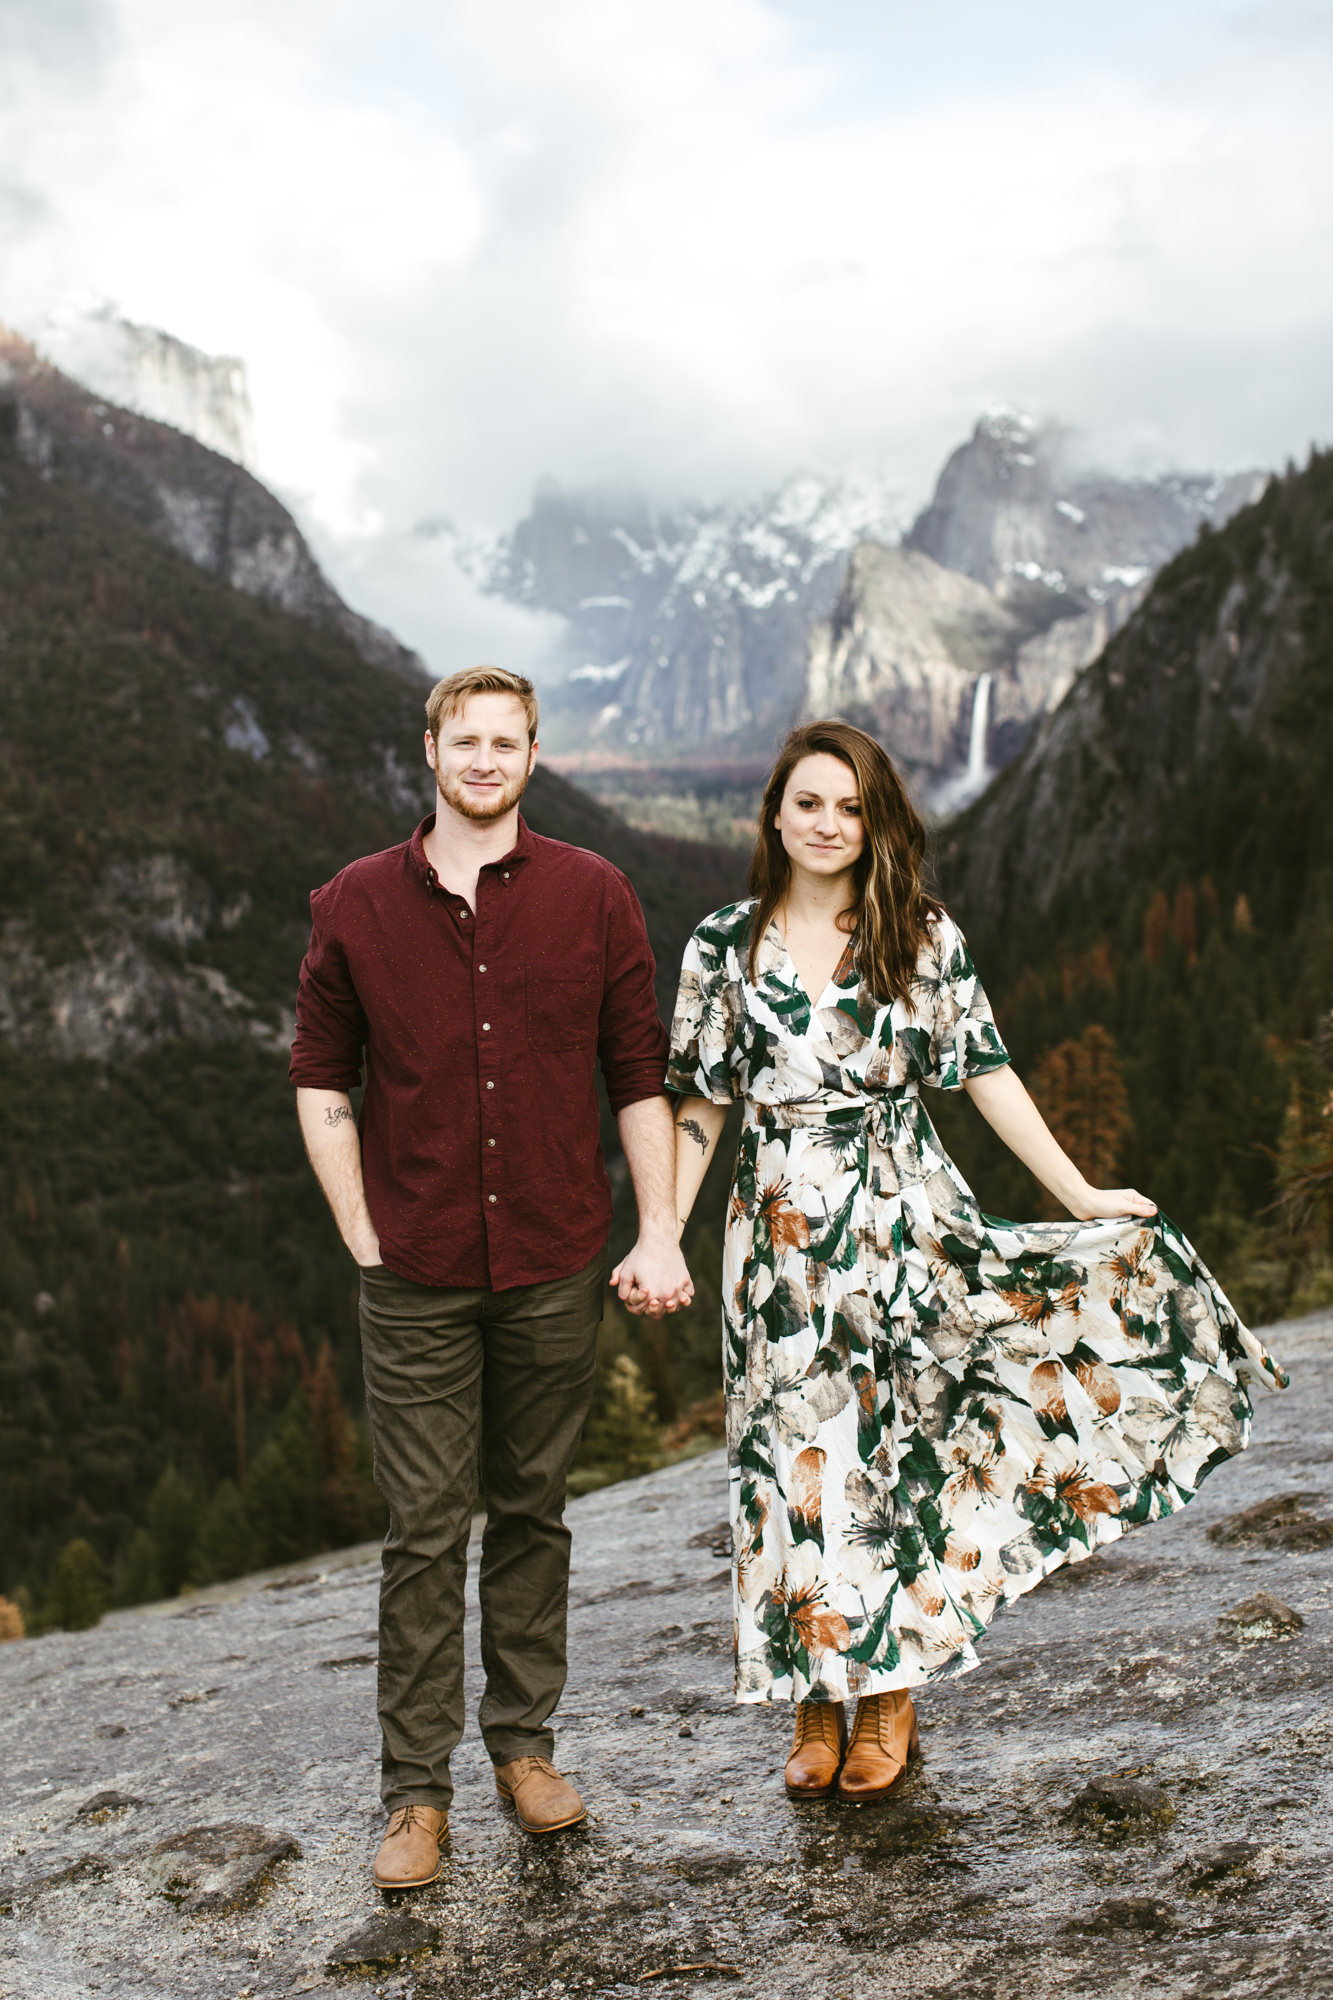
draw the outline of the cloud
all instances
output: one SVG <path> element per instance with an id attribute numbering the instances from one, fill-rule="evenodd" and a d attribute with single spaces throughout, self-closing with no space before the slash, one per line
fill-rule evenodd
<path id="1" fill-rule="evenodd" d="M 4 141 L 0 178 L 28 207 L 4 270 L 9 315 L 31 323 L 75 291 L 114 297 L 129 314 L 250 362 L 262 453 L 271 475 L 318 527 L 344 581 L 359 572 L 384 616 L 397 589 L 407 618 L 434 619 L 438 576 L 409 529 L 427 513 L 498 527 L 522 508 L 538 475 L 641 483 L 665 494 L 756 487 L 803 463 L 886 469 L 920 494 L 983 403 L 1018 398 L 1086 428 L 1102 456 L 1228 465 L 1277 461 L 1333 430 L 1333 384 L 1323 358 L 1333 317 L 1333 154 L 1325 135 L 1333 72 L 1327 12 L 1307 4 L 1197 9 L 1154 71 L 1151 39 L 1126 36 L 1123 60 L 1102 11 L 1027 9 L 1044 26 L 1040 62 L 959 69 L 949 10 L 878 10 L 873 50 L 837 36 L 838 9 L 789 14 L 760 0 L 388 0 L 372 13 L 348 0 L 235 0 L 226 10 L 183 8 L 173 0 L 108 0 L 105 9 L 48 3 L 4 18 L 51 21 L 25 49 L 19 141 Z M 440 631 L 467 624 L 457 605 Z"/>
<path id="2" fill-rule="evenodd" d="M 438 678 L 471 665 L 494 664 L 539 677 L 557 650 L 566 621 L 554 614 L 528 611 L 483 594 L 457 559 L 450 535 L 423 531 L 338 534 L 322 531 L 317 520 L 312 525 L 315 552 L 349 600 L 418 652 Z"/>

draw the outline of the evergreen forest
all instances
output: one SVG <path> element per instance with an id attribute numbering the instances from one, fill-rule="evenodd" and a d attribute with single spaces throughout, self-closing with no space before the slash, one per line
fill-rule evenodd
<path id="1" fill-rule="evenodd" d="M 1016 1064 L 1063 1142 L 1106 1185 L 1135 1184 L 1182 1224 L 1252 1323 L 1333 1303 L 1333 453 L 1281 478 L 1221 531 L 1207 531 L 1161 573 L 1146 605 L 1087 673 L 1099 716 L 1065 757 L 1061 836 L 1067 861 L 1046 875 L 1055 890 L 1043 903 L 1004 851 L 1056 753 L 1039 741 L 998 779 L 991 794 L 942 835 L 938 874 L 964 924 Z M 988 1210 L 1002 1215 L 1057 1211 L 963 1103 L 940 1106 L 940 1128 Z M 968 903 L 969 859 L 986 843 L 1002 849 L 987 878 L 1000 887 L 989 900 Z M 1098 741 L 1111 700 L 1119 711 L 1116 743 Z M 1215 664 L 1219 655 L 1237 670 L 1229 685 Z M 1116 824 L 1116 841 L 1087 837 Z"/>
<path id="2" fill-rule="evenodd" d="M 352 857 L 405 838 L 430 801 L 419 771 L 422 688 L 362 657 L 344 635 L 232 590 L 90 493 L 27 466 L 0 411 L 0 1551 L 0 1614 L 37 1631 L 376 1536 L 382 1529 L 361 1408 L 354 1277 L 302 1154 L 281 1045 L 305 937 L 307 892 Z M 1333 462 L 1323 455 L 1176 559 L 1089 676 L 1116 676 L 1118 737 L 1105 756 L 1084 745 L 1062 809 L 1078 862 L 1040 895 L 1015 864 L 1000 894 L 969 902 L 969 855 L 997 842 L 1044 768 L 1041 736 L 939 843 L 938 882 L 964 924 L 1014 1058 L 1061 1138 L 1099 1179 L 1148 1191 L 1193 1235 L 1247 1316 L 1259 1322 L 1333 1299 Z M 720 1436 L 718 1309 L 726 1160 L 714 1164 L 686 1241 L 699 1295 L 691 1313 L 653 1325 L 607 1307 L 597 1393 L 574 1478 L 576 1489 L 641 1471 Z M 728 851 L 640 834 L 562 781 L 539 771 L 524 807 L 536 830 L 598 849 L 626 870 L 645 907 L 668 1012 L 685 935 L 704 913 L 743 891 L 743 864 Z M 1202 677 L 1220 624 L 1243 601 L 1258 696 L 1199 745 L 1162 724 L 1162 688 Z M 929 1107 L 988 1211 L 1022 1216 L 1053 1211 L 960 1096 Z M 94 993 L 115 1052 L 84 1053 L 52 992 Z M 606 1120 L 617 1250 L 633 1233 L 631 1193 Z M 142 889 L 165 856 L 178 890 L 174 916 Z M 1098 847 L 1109 788 L 1121 788 L 1125 838 Z"/>
<path id="3" fill-rule="evenodd" d="M 354 1274 L 303 1156 L 286 1069 L 284 1026 L 308 929 L 308 892 L 353 857 L 403 840 L 430 804 L 421 751 L 423 687 L 367 663 L 345 637 L 225 586 L 79 487 L 41 477 L 13 450 L 0 455 L 0 896 L 0 1590 L 32 1629 L 91 1622 L 107 1604 L 141 1602 L 381 1533 L 361 1403 Z M 675 1346 L 612 1309 L 579 1480 L 585 1486 L 657 1463 L 673 1432 L 682 1442 L 716 1428 L 716 1279 Z M 666 1009 L 688 929 L 741 886 L 733 854 L 638 833 L 554 776 L 538 771 L 524 804 L 535 830 L 595 848 L 626 869 L 646 909 Z M 120 1038 L 114 1058 L 69 1053 L 69 990 Z M 607 1119 L 619 1243 L 633 1232 L 632 1202 Z M 168 904 L 144 898 L 160 857 L 170 857 Z M 191 1034 L 197 990 L 225 999 Z"/>

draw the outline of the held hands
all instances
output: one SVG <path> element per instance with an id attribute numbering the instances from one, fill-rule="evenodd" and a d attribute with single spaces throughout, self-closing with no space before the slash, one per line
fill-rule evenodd
<path id="1" fill-rule="evenodd" d="M 652 1240 L 641 1237 L 611 1273 L 609 1281 L 630 1313 L 657 1319 L 688 1306 L 693 1301 L 694 1287 L 679 1245 L 669 1239 Z"/>
<path id="2" fill-rule="evenodd" d="M 1116 1218 L 1132 1215 L 1150 1218 L 1158 1213 L 1157 1205 L 1133 1189 L 1096 1189 L 1085 1183 L 1065 1203 L 1077 1220 Z"/>

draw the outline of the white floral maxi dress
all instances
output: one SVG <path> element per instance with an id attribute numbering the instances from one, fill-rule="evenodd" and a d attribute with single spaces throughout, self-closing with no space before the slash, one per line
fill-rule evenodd
<path id="1" fill-rule="evenodd" d="M 746 1106 L 728 1217 L 723 1273 L 724 1356 L 735 1586 L 737 1699 L 835 1700 L 913 1686 L 978 1666 L 974 1643 L 996 1611 L 1061 1566 L 1188 1502 L 1205 1474 L 1248 1442 L 1251 1379 L 1285 1387 L 1286 1377 L 1244 1326 L 1185 1238 L 1165 1217 L 1019 1226 L 984 1215 L 941 1145 L 918 1094 L 922 1083 L 950 1090 L 1009 1061 L 961 934 L 947 916 L 934 923 L 909 1004 L 877 1005 L 861 992 L 848 958 L 813 1007 L 773 925 L 760 945 L 757 986 L 745 973 L 752 901 L 723 908 L 698 927 L 685 953 L 667 1082 L 672 1091 Z"/>

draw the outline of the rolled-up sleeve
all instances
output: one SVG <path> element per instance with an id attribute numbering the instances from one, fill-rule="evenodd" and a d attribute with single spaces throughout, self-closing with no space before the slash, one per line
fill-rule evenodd
<path id="1" fill-rule="evenodd" d="M 328 886 L 311 895 L 312 928 L 309 946 L 301 967 L 296 1007 L 297 1028 L 293 1042 L 289 1078 L 298 1087 L 348 1091 L 361 1083 L 367 1021 L 349 969 L 345 947 L 339 937 Z"/>
<path id="2" fill-rule="evenodd" d="M 609 901 L 603 995 L 598 1028 L 598 1051 L 612 1110 L 616 1114 L 630 1104 L 664 1094 L 663 1078 L 668 1044 L 667 1032 L 659 1016 L 654 989 L 655 963 L 638 899 L 627 880 L 618 874 Z"/>
<path id="3" fill-rule="evenodd" d="M 997 1028 L 991 1007 L 962 934 L 950 917 L 943 914 L 933 926 L 933 950 L 938 966 L 930 1033 L 930 1063 L 920 1081 L 945 1090 L 957 1090 L 973 1079 L 1010 1063 L 1010 1057 Z"/>
<path id="4" fill-rule="evenodd" d="M 734 1101 L 739 1092 L 731 1067 L 734 1043 L 728 1001 L 725 958 L 708 935 L 709 926 L 701 926 L 687 942 L 671 1031 L 667 1089 L 680 1095 L 701 1097 L 723 1105 Z"/>

